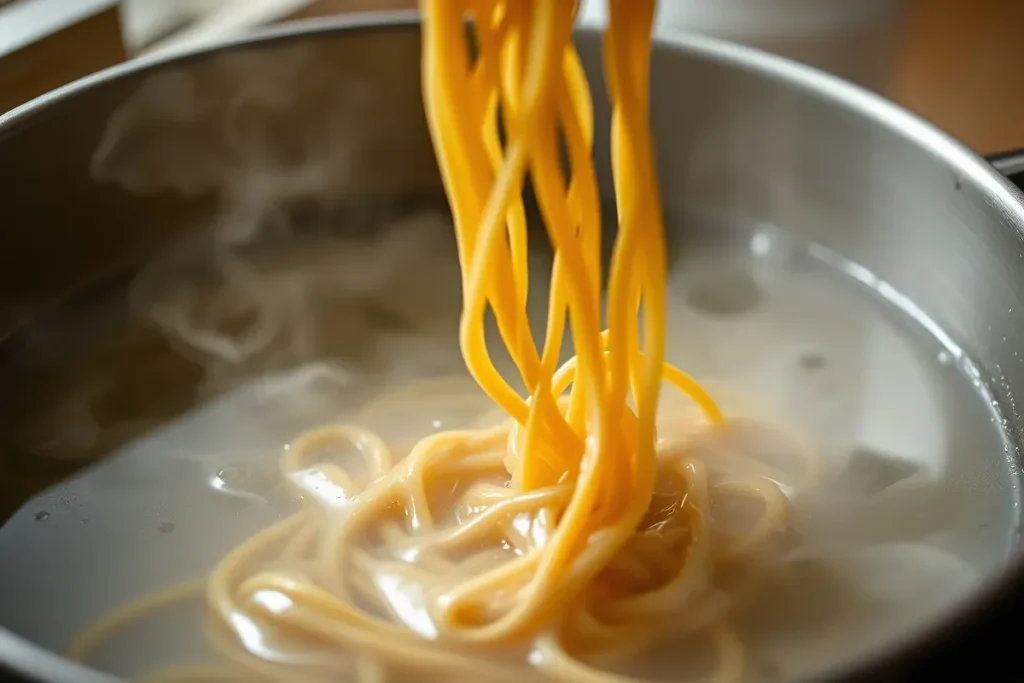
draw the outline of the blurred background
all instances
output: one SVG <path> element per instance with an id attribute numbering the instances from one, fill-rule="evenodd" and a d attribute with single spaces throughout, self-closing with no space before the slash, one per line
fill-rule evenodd
<path id="1" fill-rule="evenodd" d="M 777 52 L 833 72 L 872 88 L 931 120 L 983 154 L 1024 146 L 1024 0 L 718 0 L 661 0 L 658 31 L 688 30 L 724 37 Z M 134 56 L 209 42 L 276 22 L 361 11 L 412 8 L 417 0 L 0 0 L 0 112 L 6 111 L 53 88 Z M 600 23 L 604 19 L 604 0 L 584 0 L 580 21 Z"/>

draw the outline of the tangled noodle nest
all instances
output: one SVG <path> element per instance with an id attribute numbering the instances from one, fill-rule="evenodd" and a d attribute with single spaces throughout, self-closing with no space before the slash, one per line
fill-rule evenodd
<path id="1" fill-rule="evenodd" d="M 582 683 L 631 680 L 616 672 L 658 641 L 708 634 L 716 651 L 715 679 L 734 682 L 744 676 L 744 650 L 728 623 L 729 595 L 745 580 L 744 568 L 786 528 L 788 501 L 777 483 L 740 454 L 709 461 L 694 444 L 727 428 L 722 410 L 703 387 L 665 360 L 665 250 L 646 103 L 653 0 L 612 0 L 604 54 L 613 110 L 612 152 L 619 223 L 607 288 L 606 329 L 602 329 L 600 205 L 591 155 L 593 127 L 589 90 L 570 35 L 576 8 L 561 0 L 426 0 L 424 6 L 424 99 L 457 235 L 464 297 L 459 341 L 471 376 L 505 416 L 480 428 L 435 432 L 403 450 L 361 426 L 329 426 L 302 435 L 283 451 L 279 471 L 303 502 L 300 511 L 234 548 L 204 581 L 144 599 L 106 618 L 74 642 L 70 654 L 84 660 L 101 642 L 142 614 L 195 591 L 206 591 L 210 641 L 225 663 L 159 671 L 150 680 L 388 681 L 392 680 L 520 681 L 528 667 L 548 680 Z M 529 172 L 554 251 L 545 339 L 538 349 L 526 312 L 528 268 L 522 188 Z M 515 391 L 490 360 L 484 329 L 490 310 L 528 396 Z M 752 522 L 738 529 L 715 519 L 711 508 L 729 499 L 745 499 L 759 506 Z M 657 428 L 662 383 L 674 386 L 696 406 Z M 325 448 L 341 445 L 357 453 L 365 471 L 321 456 Z M 466 15 L 472 18 L 478 50 L 474 57 L 464 39 Z M 568 323 L 576 356 L 558 365 Z M 442 415 L 446 405 L 422 387 L 418 398 Z M 561 166 L 558 132 L 564 136 L 570 169 Z"/>

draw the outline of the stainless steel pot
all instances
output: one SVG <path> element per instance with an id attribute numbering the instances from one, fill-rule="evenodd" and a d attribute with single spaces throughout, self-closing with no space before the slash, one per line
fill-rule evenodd
<path id="1" fill-rule="evenodd" d="M 36 374 L 3 374 L 5 435 L 15 430 L 32 388 L 26 379 L 45 377 L 46 349 L 76 333 L 48 310 L 89 310 L 84 303 L 99 289 L 118 292 L 126 276 L 193 227 L 224 211 L 225 201 L 255 186 L 233 182 L 231 169 L 272 165 L 302 167 L 313 154 L 319 160 L 316 174 L 291 176 L 285 189 L 270 176 L 249 205 L 282 208 L 292 226 L 314 226 L 313 216 L 369 215 L 400 202 L 435 201 L 440 188 L 419 101 L 418 36 L 415 16 L 400 14 L 293 25 L 183 55 L 139 60 L 82 80 L 0 117 L 0 332 L 0 366 L 27 348 L 41 349 Z M 776 226 L 852 260 L 910 300 L 949 343 L 965 349 L 975 366 L 991 376 L 991 398 L 1000 405 L 1010 448 L 1006 453 L 976 453 L 978 462 L 1005 469 L 1004 489 L 1016 487 L 1021 420 L 1013 395 L 1024 391 L 1024 231 L 1024 197 L 999 171 L 1020 176 L 1023 156 L 1008 154 L 989 164 L 946 135 L 888 102 L 827 75 L 749 49 L 688 36 L 659 44 L 654 55 L 652 106 L 663 196 L 668 213 L 735 217 Z M 834 673 L 834 680 L 916 680 L 957 667 L 984 665 L 1014 681 L 1021 671 L 1011 638 L 1024 603 L 1024 568 L 1020 554 L 963 608 L 872 658 L 849 662 Z M 8 437 L 0 469 L 1 512 L 8 515 L 35 492 L 84 465 L 88 458 L 32 460 Z M 16 680 L 107 681 L 0 628 L 0 663 Z M 167 400 L 147 415 L 142 429 L 182 410 L 191 402 L 188 367 L 172 365 L 146 379 Z M 584 32 L 579 45 L 594 82 L 599 131 L 607 125 L 597 37 Z M 273 216 L 266 212 L 235 223 L 274 235 Z M 223 244 L 243 243 L 251 236 L 229 226 L 211 238 Z M 691 235 L 685 222 L 670 235 L 677 249 Z M 601 168 L 607 168 L 608 149 L 600 143 L 596 155 Z"/>

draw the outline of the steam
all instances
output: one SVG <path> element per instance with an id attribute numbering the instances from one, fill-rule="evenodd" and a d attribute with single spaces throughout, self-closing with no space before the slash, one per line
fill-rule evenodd
<path id="1" fill-rule="evenodd" d="M 350 171 L 355 141 L 340 134 L 348 119 L 354 122 L 366 116 L 369 100 L 363 83 L 347 82 L 327 103 L 339 116 L 338 127 L 299 127 L 292 120 L 297 88 L 328 87 L 309 78 L 312 56 L 309 48 L 250 53 L 225 53 L 196 66 L 173 67 L 146 78 L 135 93 L 113 114 L 94 156 L 91 170 L 98 181 L 117 183 L 130 192 L 141 194 L 170 190 L 188 197 L 215 190 L 223 193 L 225 209 L 259 211 L 283 196 L 299 191 L 325 190 L 329 184 L 343 187 Z M 270 196 L 259 196 L 260 191 L 270 191 Z"/>
<path id="2" fill-rule="evenodd" d="M 317 47 L 289 46 L 285 49 L 227 53 L 197 64 L 169 69 L 150 76 L 114 114 L 93 157 L 93 175 L 135 194 L 172 193 L 184 199 L 214 196 L 218 207 L 210 219 L 183 231 L 184 236 L 139 272 L 129 292 L 132 313 L 158 328 L 178 351 L 206 369 L 203 393 L 219 393 L 253 374 L 292 367 L 326 357 L 356 365 L 371 364 L 400 337 L 427 337 L 454 330 L 459 310 L 458 270 L 449 222 L 441 203 L 424 201 L 403 207 L 396 197 L 436 185 L 436 170 L 416 159 L 416 150 L 429 149 L 424 127 L 410 126 L 409 97 L 418 98 L 418 89 L 392 93 L 379 80 L 401 64 L 360 65 L 358 75 L 341 78 Z"/>

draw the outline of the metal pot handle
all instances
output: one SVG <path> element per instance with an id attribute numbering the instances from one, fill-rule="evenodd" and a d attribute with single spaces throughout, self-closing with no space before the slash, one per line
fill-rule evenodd
<path id="1" fill-rule="evenodd" d="M 998 171 L 1020 189 L 1024 192 L 1024 149 L 1017 150 L 989 155 L 984 158 Z"/>

